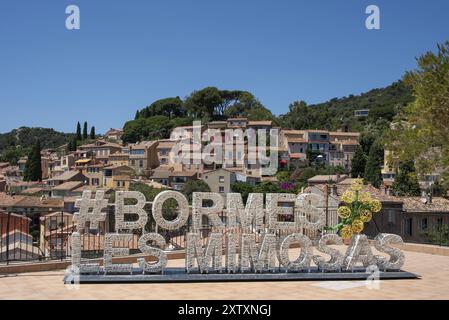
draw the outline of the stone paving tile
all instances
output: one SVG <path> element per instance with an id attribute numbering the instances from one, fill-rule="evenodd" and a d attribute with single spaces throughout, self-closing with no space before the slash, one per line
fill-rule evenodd
<path id="1" fill-rule="evenodd" d="M 144 299 L 159 299 L 163 300 L 182 299 L 203 300 L 207 299 L 224 300 L 246 299 L 257 300 L 270 299 L 274 300 L 283 299 L 417 299 L 449 299 L 449 257 L 410 252 L 406 252 L 406 262 L 404 269 L 422 276 L 422 280 L 398 280 L 380 281 L 380 288 L 376 290 L 365 287 L 354 287 L 342 290 L 335 290 L 318 286 L 319 282 L 304 281 L 300 282 L 266 282 L 200 283 L 165 284 L 109 284 L 81 285 L 79 290 L 69 290 L 62 282 L 64 271 L 32 273 L 4 276 L 0 276 L 0 299 Z M 170 261 L 170 266 L 183 266 L 184 260 Z"/>

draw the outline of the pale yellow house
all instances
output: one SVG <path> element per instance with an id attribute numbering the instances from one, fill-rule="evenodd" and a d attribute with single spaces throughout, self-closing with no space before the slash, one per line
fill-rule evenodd
<path id="1" fill-rule="evenodd" d="M 104 177 L 103 180 L 103 187 L 110 188 L 116 190 L 129 190 L 130 185 L 132 176 L 136 173 L 134 171 L 131 167 L 124 165 L 120 165 L 116 166 L 112 166 L 104 167 L 103 170 Z"/>

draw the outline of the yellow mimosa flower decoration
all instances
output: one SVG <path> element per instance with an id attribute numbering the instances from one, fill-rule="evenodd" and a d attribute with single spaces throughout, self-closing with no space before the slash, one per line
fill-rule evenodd
<path id="1" fill-rule="evenodd" d="M 340 234 L 343 239 L 350 239 L 354 234 L 359 234 L 364 230 L 365 224 L 373 219 L 373 214 L 381 211 L 382 205 L 380 201 L 372 198 L 371 194 L 367 192 L 363 192 L 363 179 L 354 179 L 349 189 L 344 192 L 340 199 L 345 204 L 336 211 L 340 219 L 340 223 L 334 228 L 340 231 Z"/>

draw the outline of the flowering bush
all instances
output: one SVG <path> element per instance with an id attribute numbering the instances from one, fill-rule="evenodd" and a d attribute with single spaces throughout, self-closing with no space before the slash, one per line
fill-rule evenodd
<path id="1" fill-rule="evenodd" d="M 293 190 L 297 187 L 296 186 L 294 183 L 287 182 L 283 182 L 280 184 L 280 188 L 285 191 L 288 191 Z"/>
<path id="2" fill-rule="evenodd" d="M 333 228 L 339 231 L 342 238 L 345 239 L 350 239 L 353 235 L 361 233 L 364 229 L 364 224 L 372 220 L 373 214 L 381 211 L 382 206 L 380 201 L 372 199 L 370 194 L 366 192 L 362 192 L 363 186 L 363 179 L 354 179 L 354 180 L 349 190 L 348 190 L 342 195 L 341 200 L 345 204 L 339 208 L 337 212 L 341 222 Z"/>

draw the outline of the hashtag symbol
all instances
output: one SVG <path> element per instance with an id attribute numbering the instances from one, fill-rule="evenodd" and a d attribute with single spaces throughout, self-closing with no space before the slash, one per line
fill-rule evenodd
<path id="1" fill-rule="evenodd" d="M 95 230 L 99 228 L 99 221 L 105 221 L 106 217 L 106 212 L 102 211 L 107 207 L 108 200 L 103 198 L 105 197 L 104 191 L 97 191 L 94 199 L 92 199 L 92 191 L 84 191 L 81 199 L 77 199 L 74 206 L 80 210 L 74 214 L 74 220 L 76 224 L 77 231 L 82 231 L 85 227 L 87 222 L 90 222 L 90 229 Z"/>

